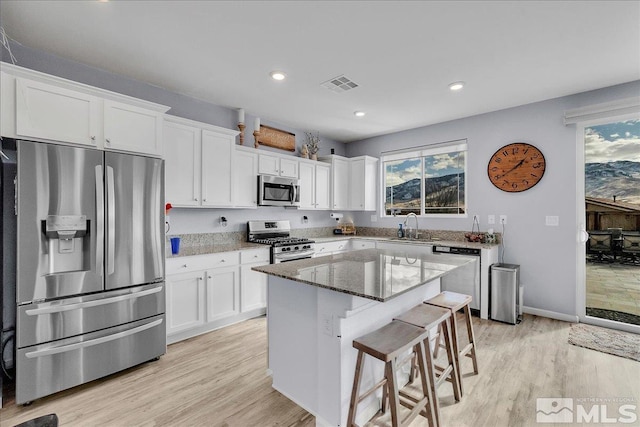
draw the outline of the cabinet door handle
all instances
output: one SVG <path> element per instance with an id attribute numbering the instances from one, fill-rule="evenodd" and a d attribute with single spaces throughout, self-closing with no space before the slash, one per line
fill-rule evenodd
<path id="1" fill-rule="evenodd" d="M 183 264 L 181 268 L 187 268 L 187 264 L 184 264 L 184 266 Z"/>
<path id="2" fill-rule="evenodd" d="M 224 263 L 226 261 L 223 259 L 222 258 L 221 263 Z"/>
<path id="3" fill-rule="evenodd" d="M 197 196 L 196 198 L 194 198 L 195 201 L 199 201 L 198 200 Z"/>
<path id="4" fill-rule="evenodd" d="M 208 276 L 208 279 L 212 279 L 212 276 Z"/>
<path id="5" fill-rule="evenodd" d="M 96 136 L 91 136 L 90 138 L 94 143 L 96 139 Z"/>
<path id="6" fill-rule="evenodd" d="M 198 277 L 198 280 L 201 281 L 204 279 L 202 277 Z"/>
<path id="7" fill-rule="evenodd" d="M 208 200 L 205 198 L 204 197 L 203 202 L 206 202 Z"/>
<path id="8" fill-rule="evenodd" d="M 106 138 L 106 142 L 107 144 L 111 144 L 111 142 L 109 138 Z"/>

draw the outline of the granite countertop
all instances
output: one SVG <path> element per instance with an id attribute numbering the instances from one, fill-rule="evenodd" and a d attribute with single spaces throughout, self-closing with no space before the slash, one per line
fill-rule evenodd
<path id="1" fill-rule="evenodd" d="M 284 263 L 253 267 L 253 270 L 279 277 L 348 294 L 384 302 L 416 287 L 438 278 L 462 266 L 477 260 L 466 257 L 443 255 L 431 255 L 421 254 L 417 251 L 408 248 L 400 250 L 368 249 Z"/>
<path id="2" fill-rule="evenodd" d="M 170 244 L 168 244 L 168 252 L 167 259 L 189 256 L 229 252 L 251 249 L 269 249 L 268 245 L 253 243 L 242 241 L 235 241 L 237 242 L 219 243 L 207 245 L 189 246 L 181 246 L 179 254 L 175 255 L 171 254 Z"/>
<path id="3" fill-rule="evenodd" d="M 382 241 L 386 241 L 394 243 L 421 245 L 432 245 L 460 247 L 467 248 L 488 249 L 500 245 L 497 243 L 483 243 L 462 241 L 444 240 L 402 239 L 395 238 L 375 236 L 357 235 L 336 235 L 328 237 L 316 237 L 310 238 L 318 243 L 347 240 L 352 239 L 360 239 Z"/>

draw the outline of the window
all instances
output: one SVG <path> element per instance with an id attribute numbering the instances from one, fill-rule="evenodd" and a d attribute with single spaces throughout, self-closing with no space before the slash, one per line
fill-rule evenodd
<path id="1" fill-rule="evenodd" d="M 412 213 L 423 215 L 466 216 L 466 184 L 465 180 L 467 147 L 466 140 L 464 140 L 396 152 L 388 152 L 381 157 L 383 170 L 384 190 L 384 215 L 405 215 Z"/>

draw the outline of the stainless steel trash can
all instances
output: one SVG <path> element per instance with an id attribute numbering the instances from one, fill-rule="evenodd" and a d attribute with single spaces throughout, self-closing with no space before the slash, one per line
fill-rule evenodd
<path id="1" fill-rule="evenodd" d="M 520 274 L 520 266 L 515 264 L 493 264 L 490 269 L 491 270 L 490 281 L 490 319 L 512 324 L 517 324 L 520 320 L 520 282 L 519 278 Z"/>

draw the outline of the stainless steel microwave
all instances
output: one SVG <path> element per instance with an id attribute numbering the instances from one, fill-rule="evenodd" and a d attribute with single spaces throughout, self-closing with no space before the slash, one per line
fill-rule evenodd
<path id="1" fill-rule="evenodd" d="M 261 206 L 284 206 L 295 207 L 300 206 L 300 189 L 299 180 L 294 178 L 285 178 L 266 175 L 258 175 L 258 204 Z"/>

